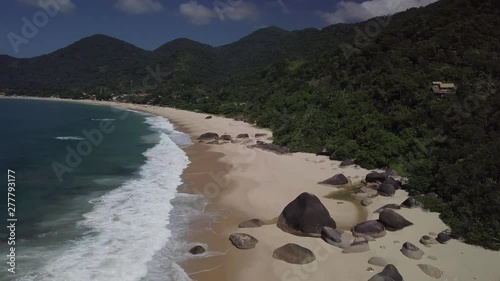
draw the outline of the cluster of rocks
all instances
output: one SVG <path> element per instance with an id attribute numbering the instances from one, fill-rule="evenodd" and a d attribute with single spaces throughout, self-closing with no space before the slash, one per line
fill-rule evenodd
<path id="1" fill-rule="evenodd" d="M 378 220 L 365 221 L 354 226 L 348 231 L 337 230 L 337 224 L 319 198 L 312 194 L 304 192 L 288 204 L 283 210 L 277 219 L 276 226 L 285 232 L 298 236 L 317 237 L 329 244 L 342 250 L 343 254 L 360 253 L 370 251 L 370 242 L 383 237 L 390 231 L 399 231 L 414 224 L 395 211 L 403 208 L 415 208 L 420 207 L 419 203 L 411 197 L 400 204 L 386 204 L 374 212 L 379 214 Z M 365 179 L 367 186 L 360 188 L 366 196 L 362 199 L 363 205 L 371 205 L 370 198 L 376 196 L 393 196 L 396 190 L 402 188 L 403 183 L 384 173 L 369 173 Z M 316 258 L 312 251 L 298 244 L 288 243 L 274 250 L 272 257 L 292 264 L 305 264 L 313 262 Z M 369 265 L 384 267 L 382 271 L 374 275 L 369 281 L 382 281 L 386 280 L 397 281 L 404 280 L 396 267 L 383 257 L 375 256 L 368 260 Z M 258 242 L 256 238 L 244 233 L 234 233 L 229 238 L 232 244 L 239 249 L 253 249 Z M 409 259 L 421 260 L 425 253 L 417 246 L 408 241 L 402 244 L 400 252 Z M 433 244 L 445 243 L 451 239 L 448 233 L 442 232 L 434 236 L 428 235 L 421 236 L 420 243 L 426 246 Z M 438 278 L 442 277 L 442 271 L 432 265 L 424 264 L 418 264 L 419 269 L 430 277 Z M 343 174 L 338 174 L 319 183 L 336 186 L 342 186 L 350 182 Z M 255 228 L 265 225 L 264 221 L 257 219 L 252 219 L 239 224 L 238 228 Z"/>
<path id="2" fill-rule="evenodd" d="M 256 141 L 258 142 L 254 145 L 247 146 L 250 148 L 256 148 L 275 153 L 281 155 L 289 154 L 291 153 L 290 148 L 277 145 L 270 143 L 263 142 L 261 141 Z"/>

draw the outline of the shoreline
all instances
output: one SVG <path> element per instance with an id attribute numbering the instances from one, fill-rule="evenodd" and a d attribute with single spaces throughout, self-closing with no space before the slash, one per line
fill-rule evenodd
<path id="1" fill-rule="evenodd" d="M 323 280 L 324 276 L 334 276 L 340 280 L 367 280 L 383 268 L 367 264 L 367 260 L 374 256 L 383 257 L 395 265 L 407 281 L 436 280 L 424 274 L 416 265 L 422 263 L 436 266 L 444 272 L 440 280 L 500 280 L 500 270 L 494 261 L 500 260 L 500 253 L 465 244 L 454 239 L 445 245 L 432 245 L 429 249 L 418 242 L 421 236 L 434 232 L 439 233 L 447 228 L 436 213 L 428 213 L 418 209 L 402 209 L 397 212 L 415 224 L 397 232 L 388 232 L 386 236 L 370 243 L 370 251 L 356 254 L 341 254 L 338 248 L 331 249 L 323 260 L 318 259 L 314 269 L 288 264 L 272 258 L 272 251 L 286 243 L 295 243 L 308 248 L 314 252 L 324 250 L 326 244 L 320 239 L 294 236 L 283 232 L 271 223 L 255 229 L 238 229 L 237 225 L 246 220 L 256 218 L 271 222 L 278 216 L 285 206 L 299 194 L 306 191 L 318 196 L 338 225 L 348 227 L 360 222 L 359 207 L 348 202 L 340 204 L 338 200 L 324 198 L 337 189 L 316 183 L 339 173 L 343 173 L 353 182 L 360 181 L 370 171 L 354 167 L 338 168 L 339 161 L 331 161 L 324 157 L 305 153 L 295 153 L 291 155 L 279 155 L 238 144 L 209 145 L 196 142 L 196 138 L 202 133 L 211 131 L 234 136 L 241 133 L 248 133 L 254 141 L 256 133 L 272 134 L 269 130 L 256 128 L 246 123 L 216 116 L 205 120 L 206 114 L 161 107 L 120 103 L 76 100 L 32 98 L 36 99 L 122 107 L 165 117 L 180 131 L 190 135 L 194 144 L 183 149 L 192 163 L 184 170 L 182 178 L 188 185 L 187 192 L 206 195 L 211 199 L 203 212 L 214 214 L 215 222 L 210 225 L 210 231 L 195 232 L 187 238 L 188 242 L 200 242 L 208 244 L 209 250 L 226 253 L 220 256 L 193 259 L 181 264 L 193 280 L 203 281 L 214 280 L 229 280 L 248 281 L 256 279 L 269 280 L 306 280 Z M 398 189 L 394 197 L 383 198 L 375 197 L 371 206 L 365 207 L 367 220 L 379 218 L 373 211 L 386 204 L 399 204 L 407 198 L 407 192 Z M 260 240 L 254 250 L 238 250 L 229 243 L 228 236 L 235 232 L 244 232 Z M 421 261 L 410 260 L 400 253 L 401 244 L 407 241 L 419 246 L 425 253 Z M 196 229 L 198 222 L 193 222 L 192 230 Z M 374 272 L 367 271 L 367 267 L 374 267 Z M 438 258 L 433 261 L 429 256 Z"/>

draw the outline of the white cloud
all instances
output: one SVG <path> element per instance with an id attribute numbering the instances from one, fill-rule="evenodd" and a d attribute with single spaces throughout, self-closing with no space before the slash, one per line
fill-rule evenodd
<path id="1" fill-rule="evenodd" d="M 251 20 L 259 17 L 259 12 L 257 8 L 254 4 L 240 0 L 236 1 L 230 1 L 226 2 L 218 1 L 214 2 L 213 6 L 209 7 L 203 5 L 194 0 L 180 5 L 179 9 L 181 14 L 185 17 L 193 24 L 202 25 L 209 24 L 213 19 L 218 17 L 222 20 L 236 21 Z"/>
<path id="2" fill-rule="evenodd" d="M 337 10 L 334 12 L 319 12 L 318 14 L 329 24 L 363 21 L 375 17 L 389 15 L 415 7 L 421 7 L 435 2 L 438 0 L 369 0 L 361 3 L 357 3 L 353 1 L 343 1 L 337 4 Z"/>
<path id="3" fill-rule="evenodd" d="M 58 0 L 60 1 L 55 1 L 59 6 L 59 8 L 62 13 L 67 15 L 72 13 L 76 8 L 76 5 L 71 1 L 73 0 Z M 38 7 L 42 8 L 45 7 L 44 3 L 48 1 L 34 0 L 17 0 L 20 2 L 31 6 Z"/>
<path id="4" fill-rule="evenodd" d="M 258 18 L 259 14 L 257 7 L 253 3 L 247 2 L 240 2 L 242 3 L 233 6 L 229 5 L 219 10 L 215 9 L 217 13 L 221 19 L 221 20 L 225 20 L 226 16 L 230 20 L 236 21 L 249 20 Z"/>
<path id="5" fill-rule="evenodd" d="M 119 0 L 115 3 L 115 7 L 121 11 L 130 14 L 140 15 L 148 13 L 160 12 L 163 9 L 163 5 L 157 0 Z"/>
<path id="6" fill-rule="evenodd" d="M 216 17 L 216 12 L 200 4 L 195 1 L 189 1 L 191 2 L 181 4 L 179 8 L 181 14 L 189 20 L 192 24 L 201 25 L 209 24 L 212 19 Z"/>

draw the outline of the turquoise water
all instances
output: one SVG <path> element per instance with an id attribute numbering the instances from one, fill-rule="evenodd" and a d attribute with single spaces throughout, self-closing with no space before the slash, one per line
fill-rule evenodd
<path id="1" fill-rule="evenodd" d="M 101 106 L 94 106 L 72 103 L 32 100 L 0 99 L 0 171 L 6 180 L 7 169 L 15 170 L 16 176 L 16 275 L 9 275 L 3 262 L 0 280 L 140 280 L 149 274 L 150 263 L 156 252 L 164 248 L 171 235 L 168 225 L 170 212 L 173 207 L 170 201 L 177 195 L 177 187 L 182 183 L 180 175 L 188 163 L 187 157 L 179 147 L 190 143 L 187 136 L 174 130 L 173 126 L 164 118 Z M 7 217 L 6 194 L 6 182 L 0 192 L 1 234 L 0 254 L 8 254 L 6 224 Z"/>

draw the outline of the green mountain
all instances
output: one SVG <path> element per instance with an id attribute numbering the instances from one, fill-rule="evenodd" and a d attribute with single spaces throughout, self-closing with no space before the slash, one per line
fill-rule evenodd
<path id="1" fill-rule="evenodd" d="M 0 90 L 9 93 L 47 95 L 64 92 L 66 97 L 79 97 L 82 91 L 98 91 L 102 86 L 115 94 L 144 91 L 143 82 L 154 71 L 160 71 L 153 86 L 144 89 L 158 97 L 153 103 L 231 116 L 242 115 L 261 126 L 274 129 L 274 143 L 289 146 L 292 150 L 313 152 L 322 147 L 332 151 L 331 159 L 356 159 L 356 163 L 364 167 L 389 167 L 409 177 L 408 191 L 431 209 L 441 212 L 442 219 L 452 227 L 453 234 L 467 242 L 500 250 L 500 186 L 498 182 L 500 167 L 500 95 L 497 90 L 500 82 L 500 4 L 494 0 L 442 0 L 425 7 L 359 23 L 332 25 L 321 30 L 313 29 L 287 31 L 274 27 L 259 30 L 234 43 L 219 47 L 213 47 L 186 39 L 174 40 L 151 52 L 142 50 L 124 42 L 100 35 L 89 37 L 48 55 L 29 59 L 17 59 L 0 55 Z M 430 89 L 434 81 L 454 83 L 457 89 L 448 94 L 436 94 Z"/>

